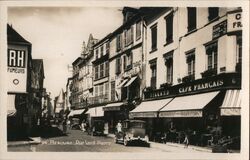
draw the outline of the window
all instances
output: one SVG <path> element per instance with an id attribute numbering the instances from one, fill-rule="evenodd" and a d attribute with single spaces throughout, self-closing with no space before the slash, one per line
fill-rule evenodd
<path id="1" fill-rule="evenodd" d="M 195 72 L 195 50 L 191 51 L 186 53 L 186 60 L 188 68 L 188 76 L 193 76 L 194 78 Z"/>
<path id="2" fill-rule="evenodd" d="M 105 95 L 109 96 L 108 95 L 109 87 L 109 83 L 107 83 L 109 82 L 105 83 Z"/>
<path id="3" fill-rule="evenodd" d="M 109 54 L 110 47 L 110 43 L 108 41 L 106 44 L 106 54 Z"/>
<path id="4" fill-rule="evenodd" d="M 118 34 L 116 40 L 116 44 L 117 42 L 116 46 L 116 50 L 119 51 L 121 50 L 122 46 L 122 38 L 121 34 Z"/>
<path id="5" fill-rule="evenodd" d="M 172 84 L 173 80 L 173 51 L 171 51 L 164 55 L 166 68 L 166 81 L 168 84 Z"/>
<path id="6" fill-rule="evenodd" d="M 196 29 L 196 7 L 189 7 L 187 8 L 188 10 L 188 32 L 192 31 L 192 30 Z"/>
<path id="7" fill-rule="evenodd" d="M 104 64 L 103 62 L 100 66 L 100 78 L 103 78 L 104 76 Z"/>
<path id="8" fill-rule="evenodd" d="M 127 67 L 127 56 L 125 54 L 123 57 L 123 70 L 125 71 Z"/>
<path id="9" fill-rule="evenodd" d="M 153 51 L 157 49 L 157 25 L 155 25 L 151 27 L 151 44 L 152 42 L 151 47 L 151 51 Z"/>
<path id="10" fill-rule="evenodd" d="M 237 52 L 237 57 L 236 60 L 237 58 L 237 63 L 242 63 L 242 36 L 240 35 L 241 36 L 237 36 L 237 49 L 236 54 Z"/>
<path id="11" fill-rule="evenodd" d="M 98 53 L 99 55 L 98 51 L 98 48 L 96 48 L 96 59 L 98 59 Z"/>
<path id="12" fill-rule="evenodd" d="M 172 42 L 173 40 L 173 13 L 171 13 L 165 18 L 166 22 L 166 43 L 168 44 Z"/>
<path id="13" fill-rule="evenodd" d="M 95 66 L 94 69 L 95 67 L 95 79 L 97 79 L 99 78 L 98 75 L 99 70 L 98 72 L 99 66 Z"/>
<path id="14" fill-rule="evenodd" d="M 111 84 L 111 101 L 115 101 L 115 81 L 112 81 Z"/>
<path id="15" fill-rule="evenodd" d="M 151 86 L 154 90 L 156 88 L 156 84 L 157 70 L 157 63 L 155 59 L 154 61 L 150 62 L 151 74 Z"/>
<path id="16" fill-rule="evenodd" d="M 121 58 L 120 57 L 116 59 L 116 74 L 122 73 L 121 72 Z"/>
<path id="17" fill-rule="evenodd" d="M 102 96 L 103 94 L 103 84 L 99 85 L 99 95 Z"/>
<path id="18" fill-rule="evenodd" d="M 109 75 L 109 62 L 105 62 L 105 77 L 108 77 Z"/>
<path id="19" fill-rule="evenodd" d="M 132 52 L 130 52 L 127 56 L 128 61 L 127 68 L 127 69 L 131 69 L 132 67 L 133 60 L 132 57 Z"/>
<path id="20" fill-rule="evenodd" d="M 100 57 L 104 56 L 103 55 L 103 51 L 104 49 L 102 44 L 100 54 Z"/>
<path id="21" fill-rule="evenodd" d="M 124 35 L 125 33 L 125 46 L 127 46 L 131 44 L 132 42 L 133 44 L 133 26 L 131 26 L 127 31 L 126 29 Z"/>
<path id="22" fill-rule="evenodd" d="M 140 21 L 136 23 L 136 39 L 140 39 L 141 37 L 141 21 Z"/>
<path id="23" fill-rule="evenodd" d="M 217 56 L 218 58 L 217 49 L 217 42 L 213 42 L 215 43 L 212 43 L 206 46 L 207 62 L 207 68 L 208 70 L 212 70 L 213 69 L 217 71 Z"/>
<path id="24" fill-rule="evenodd" d="M 95 91 L 95 95 L 97 98 L 98 94 L 98 86 L 96 86 L 94 87 Z"/>
<path id="25" fill-rule="evenodd" d="M 210 21 L 218 17 L 219 15 L 218 16 L 219 12 L 219 8 L 217 7 L 209 7 L 208 10 L 208 15 L 209 13 L 208 20 Z"/>

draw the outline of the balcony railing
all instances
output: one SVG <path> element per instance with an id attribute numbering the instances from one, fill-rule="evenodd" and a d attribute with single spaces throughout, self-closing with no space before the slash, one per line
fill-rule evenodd
<path id="1" fill-rule="evenodd" d="M 185 83 L 187 83 L 195 80 L 195 78 L 194 74 L 190 75 L 189 75 L 182 78 L 182 82 Z"/>
<path id="2" fill-rule="evenodd" d="M 155 89 L 156 87 L 156 77 L 152 77 L 151 80 L 151 85 L 152 89 Z"/>
<path id="3" fill-rule="evenodd" d="M 212 68 L 214 69 L 209 69 L 201 73 L 201 74 L 203 78 L 210 77 L 217 75 L 217 68 Z"/>
<path id="4" fill-rule="evenodd" d="M 98 104 L 107 103 L 109 101 L 108 96 L 108 94 L 106 94 L 104 95 L 92 97 L 91 96 L 88 100 L 88 104 L 93 105 L 94 104 Z"/>

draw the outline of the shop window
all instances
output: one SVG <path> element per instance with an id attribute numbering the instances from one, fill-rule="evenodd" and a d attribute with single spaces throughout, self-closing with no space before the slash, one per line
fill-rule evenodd
<path id="1" fill-rule="evenodd" d="M 122 35 L 120 34 L 118 34 L 116 38 L 116 50 L 119 51 L 121 50 L 122 46 Z"/>
<path id="2" fill-rule="evenodd" d="M 208 7 L 208 11 L 209 17 L 208 15 L 208 20 L 211 21 L 215 19 L 219 16 L 219 8 L 217 7 Z"/>
<path id="3" fill-rule="evenodd" d="M 155 60 L 150 62 L 151 74 L 151 85 L 150 83 L 151 88 L 156 89 L 156 85 L 157 71 L 157 61 Z"/>
<path id="4" fill-rule="evenodd" d="M 108 77 L 109 75 L 109 62 L 105 62 L 105 77 Z"/>
<path id="5" fill-rule="evenodd" d="M 192 31 L 196 29 L 197 22 L 196 17 L 196 7 L 189 7 L 187 8 L 188 14 L 188 18 L 187 16 L 188 20 L 188 32 Z"/>
<path id="6" fill-rule="evenodd" d="M 152 26 L 151 29 L 151 44 L 152 42 L 151 47 L 151 51 L 157 50 L 157 24 L 156 24 Z"/>
<path id="7" fill-rule="evenodd" d="M 111 84 L 111 101 L 115 101 L 115 81 L 112 81 Z"/>
<path id="8" fill-rule="evenodd" d="M 136 40 L 140 39 L 141 37 L 141 21 L 140 21 L 136 23 Z"/>
<path id="9" fill-rule="evenodd" d="M 116 59 L 116 74 L 120 74 L 121 72 L 121 58 L 120 57 Z"/>
<path id="10" fill-rule="evenodd" d="M 166 44 L 168 44 L 172 42 L 173 40 L 173 13 L 170 13 L 166 18 L 165 16 L 166 26 Z"/>
<path id="11" fill-rule="evenodd" d="M 103 55 L 103 53 L 104 49 L 103 44 L 100 49 L 100 57 L 104 56 Z"/>
<path id="12" fill-rule="evenodd" d="M 104 64 L 103 62 L 100 66 L 100 78 L 103 78 L 104 76 Z"/>

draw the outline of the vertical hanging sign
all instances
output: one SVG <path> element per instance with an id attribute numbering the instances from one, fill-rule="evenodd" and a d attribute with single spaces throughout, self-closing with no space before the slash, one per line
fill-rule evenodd
<path id="1" fill-rule="evenodd" d="M 27 61 L 28 55 L 27 50 L 23 49 L 8 49 L 7 56 L 7 64 L 8 82 L 8 92 L 21 93 L 26 93 L 27 87 Z"/>
<path id="2" fill-rule="evenodd" d="M 228 16 L 228 26 L 227 24 L 228 28 L 228 33 L 231 33 L 235 32 L 243 30 L 242 29 L 242 13 L 240 9 L 239 11 L 231 12 L 229 12 L 227 16 Z"/>

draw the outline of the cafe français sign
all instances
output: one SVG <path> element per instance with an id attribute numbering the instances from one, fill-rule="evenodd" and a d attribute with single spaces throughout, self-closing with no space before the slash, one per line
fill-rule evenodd
<path id="1" fill-rule="evenodd" d="M 27 50 L 15 49 L 8 49 L 7 58 L 7 64 L 8 82 L 8 92 L 19 93 L 26 93 L 27 79 Z"/>
<path id="2" fill-rule="evenodd" d="M 144 92 L 146 100 L 148 98 L 168 97 L 179 95 L 191 94 L 199 92 L 200 93 L 210 91 L 218 90 L 224 88 L 240 88 L 241 84 L 241 82 L 239 74 L 235 73 L 229 73 L 225 74 L 222 74 L 204 79 L 199 79 L 188 83 L 184 83 L 155 90 L 149 90 Z"/>

